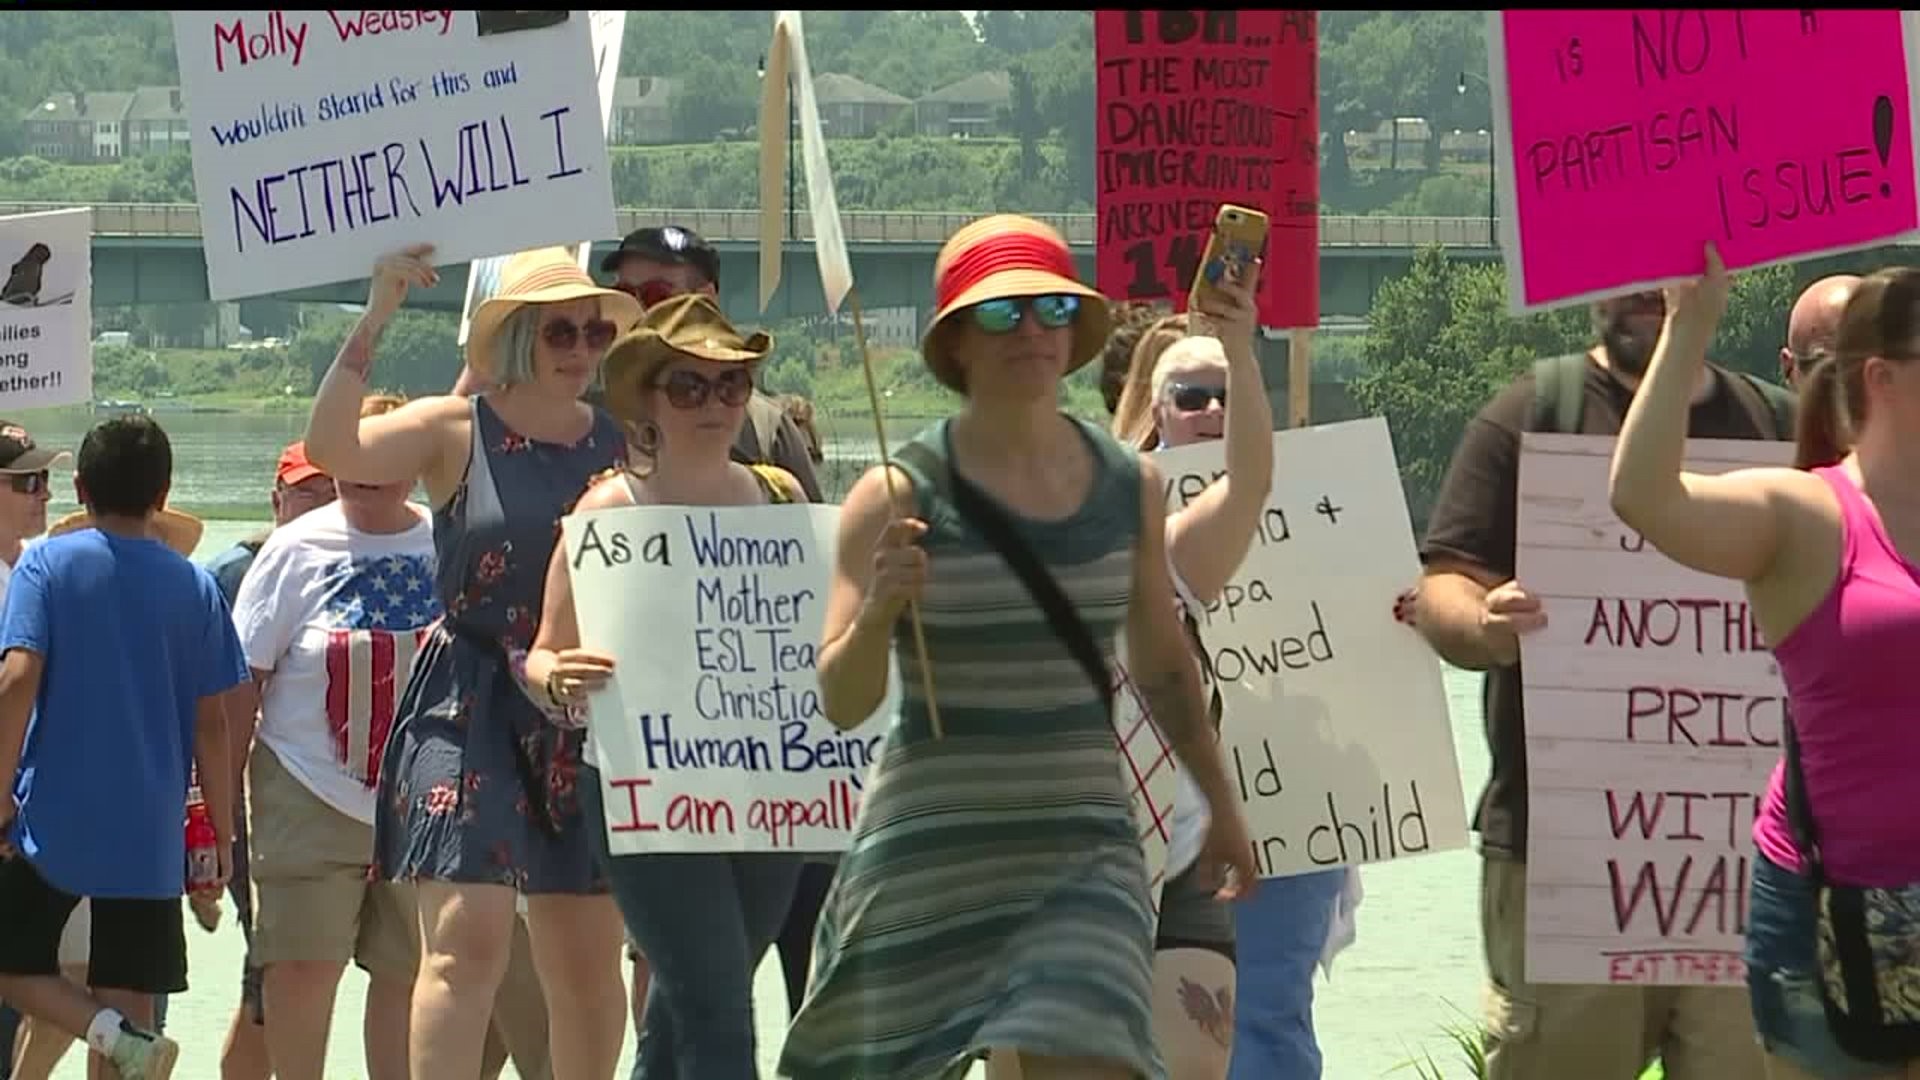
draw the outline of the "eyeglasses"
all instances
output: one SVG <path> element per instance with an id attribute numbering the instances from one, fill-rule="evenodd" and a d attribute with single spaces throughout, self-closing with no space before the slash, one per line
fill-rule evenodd
<path id="1" fill-rule="evenodd" d="M 11 488 L 14 492 L 25 495 L 37 495 L 47 491 L 49 487 L 50 477 L 49 471 L 43 470 L 37 472 L 8 474 L 8 480 Z"/>
<path id="2" fill-rule="evenodd" d="M 573 349 L 584 337 L 586 346 L 591 350 L 602 350 L 611 344 L 617 332 L 615 324 L 609 320 L 599 319 L 588 320 L 583 326 L 567 319 L 557 318 L 545 322 L 540 329 L 541 338 L 553 349 L 564 351 Z"/>
<path id="3" fill-rule="evenodd" d="M 663 279 L 654 278 L 637 285 L 624 282 L 615 283 L 614 288 L 633 297 L 640 302 L 643 308 L 648 308 L 681 294 L 686 291 L 674 283 Z"/>
<path id="4" fill-rule="evenodd" d="M 750 398 L 754 388 L 752 376 L 745 367 L 732 367 L 711 379 L 687 369 L 674 370 L 656 384 L 665 394 L 670 404 L 679 409 L 695 409 L 704 406 L 711 397 L 716 397 L 724 406 L 737 407 L 744 405 Z"/>
<path id="5" fill-rule="evenodd" d="M 1226 388 L 1180 383 L 1174 383 L 1171 389 L 1170 399 L 1175 407 L 1182 412 L 1200 412 L 1205 410 L 1211 401 L 1218 401 L 1224 409 L 1227 398 Z"/>
<path id="6" fill-rule="evenodd" d="M 1071 295 L 1043 295 L 1023 298 L 1005 298 L 989 300 L 973 305 L 971 309 L 973 320 L 980 329 L 990 334 L 1006 334 L 1018 327 L 1028 311 L 1032 312 L 1040 326 L 1050 329 L 1065 327 L 1074 320 L 1080 305 L 1079 297 Z"/>

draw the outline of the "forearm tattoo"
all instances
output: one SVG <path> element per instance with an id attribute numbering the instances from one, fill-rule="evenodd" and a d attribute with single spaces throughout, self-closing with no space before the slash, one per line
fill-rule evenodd
<path id="1" fill-rule="evenodd" d="M 357 324 L 342 345 L 336 357 L 335 363 L 342 368 L 363 376 L 370 372 L 376 347 L 385 328 L 384 324 L 380 325 L 370 325 L 364 320 Z"/>

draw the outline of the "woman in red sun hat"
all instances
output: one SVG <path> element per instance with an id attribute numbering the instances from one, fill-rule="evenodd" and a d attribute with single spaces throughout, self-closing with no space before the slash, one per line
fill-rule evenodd
<path id="1" fill-rule="evenodd" d="M 1252 849 L 1209 727 L 1197 669 L 1177 620 L 1165 554 L 1162 479 L 1157 469 L 1098 428 L 1059 411 L 1060 380 L 1098 355 L 1111 328 L 1107 299 L 1078 281 L 1070 251 L 1055 230 L 1030 218 L 1002 215 L 970 223 L 948 240 L 935 265 L 937 312 L 922 349 L 933 375 L 965 398 L 960 413 L 925 430 L 898 451 L 891 477 L 876 467 L 855 483 L 844 504 L 819 670 L 825 712 L 840 727 L 860 725 L 887 696 L 890 659 L 899 665 L 903 701 L 868 781 L 856 830 L 820 919 L 814 983 L 789 1033 L 780 1072 L 797 1080 L 847 1077 L 958 1078 L 980 1057 L 1017 1061 L 1023 1080 L 1164 1077 L 1151 1025 L 1153 914 L 1112 718 L 1114 644 L 1125 632 L 1132 677 L 1214 810 L 1203 872 L 1230 896 L 1255 883 Z M 927 702 L 908 604 L 918 605 L 938 708 Z"/>

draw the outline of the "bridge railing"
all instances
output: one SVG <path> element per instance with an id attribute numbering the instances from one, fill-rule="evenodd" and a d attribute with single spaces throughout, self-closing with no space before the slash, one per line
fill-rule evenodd
<path id="1" fill-rule="evenodd" d="M 1457 247 L 1488 248 L 1493 231 L 1487 218 L 1362 216 L 1326 216 L 1320 220 L 1321 246 L 1336 248 L 1405 248 L 1434 243 Z M 93 207 L 95 235 L 194 238 L 201 236 L 199 206 L 189 203 L 101 203 L 0 202 L 0 216 L 88 206 Z M 850 243 L 897 243 L 936 246 L 978 213 L 913 211 L 846 211 L 842 213 L 844 235 Z M 759 209 L 719 209 L 619 208 L 617 214 L 619 235 L 649 225 L 677 224 L 693 228 L 711 241 L 752 242 L 759 238 Z M 1034 214 L 1059 230 L 1072 245 L 1091 246 L 1097 241 L 1096 215 L 1087 213 Z M 809 213 L 782 214 L 779 226 L 783 237 L 793 228 L 799 240 L 809 242 L 815 237 Z"/>

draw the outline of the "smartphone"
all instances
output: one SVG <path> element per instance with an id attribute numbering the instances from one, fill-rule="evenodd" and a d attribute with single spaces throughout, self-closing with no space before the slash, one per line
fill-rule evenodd
<path id="1" fill-rule="evenodd" d="M 1188 307 L 1190 311 L 1201 308 L 1206 297 L 1217 295 L 1218 283 L 1230 272 L 1237 272 L 1260 257 L 1265 247 L 1269 225 L 1268 216 L 1260 210 L 1224 203 L 1217 212 L 1214 226 L 1191 286 Z"/>

